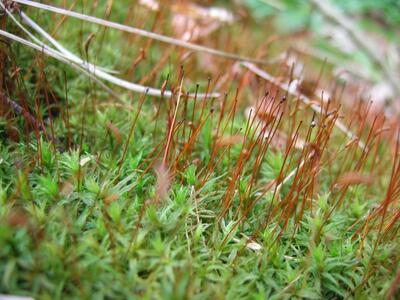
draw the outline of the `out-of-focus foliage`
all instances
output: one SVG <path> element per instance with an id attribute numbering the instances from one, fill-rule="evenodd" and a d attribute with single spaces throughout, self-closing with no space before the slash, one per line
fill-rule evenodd
<path id="1" fill-rule="evenodd" d="M 392 26 L 400 25 L 400 2 L 396 0 L 338 0 L 333 3 L 338 6 L 347 12 L 352 13 L 364 14 L 374 16 L 378 20 L 384 24 Z"/>
<path id="2" fill-rule="evenodd" d="M 317 30 L 320 24 L 320 16 L 316 15 L 313 6 L 312 1 L 306 0 L 245 0 L 245 3 L 256 19 L 263 19 L 269 17 L 274 17 L 279 25 L 280 29 L 292 31 L 301 30 L 307 27 Z M 339 0 L 330 2 L 344 12 L 350 14 L 359 16 L 365 26 L 369 27 L 371 22 L 385 30 L 387 34 L 393 36 L 393 32 L 400 24 L 400 2 L 395 0 Z"/>
<path id="3" fill-rule="evenodd" d="M 262 1 L 252 0 L 249 2 L 260 2 L 263 7 L 258 8 L 260 12 L 265 11 L 271 16 L 277 16 L 277 25 L 281 31 L 292 31 L 303 30 L 310 27 L 317 28 L 319 21 L 319 17 L 311 14 L 311 8 L 309 4 L 304 1 L 298 0 L 293 0 L 283 1 L 278 4 L 271 6 L 272 2 L 268 1 Z"/>
<path id="4" fill-rule="evenodd" d="M 362 86 L 366 91 L 365 98 L 371 97 L 377 103 L 383 104 L 396 103 L 400 96 L 400 90 L 397 84 L 400 67 L 400 52 L 399 48 L 400 40 L 400 1 L 395 0 L 282 0 L 243 0 L 253 18 L 258 22 L 269 21 L 279 33 L 307 33 L 306 37 L 302 34 L 287 35 L 285 39 L 289 47 L 310 56 L 321 60 L 325 59 L 335 67 L 338 73 L 345 69 L 355 76 L 353 82 L 359 84 L 359 78 L 363 80 Z"/>

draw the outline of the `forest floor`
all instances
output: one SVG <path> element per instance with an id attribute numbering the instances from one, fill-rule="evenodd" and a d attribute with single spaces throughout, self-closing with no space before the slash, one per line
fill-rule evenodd
<path id="1" fill-rule="evenodd" d="M 361 90 L 371 86 L 372 79 L 362 81 L 356 73 L 362 70 L 345 60 L 330 60 L 305 50 L 303 46 L 311 41 L 309 32 L 283 33 L 271 21 L 255 21 L 247 7 L 231 4 L 225 9 L 214 10 L 189 3 L 162 5 L 154 1 L 68 1 L 58 0 L 52 5 L 114 22 L 100 25 L 93 19 L 84 20 L 24 4 L 4 1 L 7 6 L 0 19 L 0 294 L 27 296 L 37 299 L 379 299 L 398 297 L 400 246 L 400 149 L 398 117 L 395 106 L 389 112 L 365 97 Z M 353 81 L 337 72 L 341 64 L 349 68 Z M 378 63 L 383 78 L 391 72 Z M 148 31 L 134 31 L 133 27 Z"/>

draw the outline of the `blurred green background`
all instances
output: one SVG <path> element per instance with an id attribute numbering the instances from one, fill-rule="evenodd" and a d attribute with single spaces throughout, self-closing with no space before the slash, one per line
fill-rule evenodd
<path id="1" fill-rule="evenodd" d="M 261 27 L 265 27 L 264 22 L 269 22 L 273 27 L 275 31 L 284 36 L 281 40 L 286 41 L 286 47 L 291 47 L 312 57 L 322 60 L 326 59 L 329 63 L 335 65 L 338 73 L 344 70 L 353 76 L 350 84 L 356 81 L 366 91 L 364 97 L 373 100 L 393 112 L 399 113 L 400 88 L 398 82 L 400 82 L 400 42 L 400 1 L 395 0 L 259 0 L 244 0 L 240 2 L 246 6 L 254 21 Z"/>

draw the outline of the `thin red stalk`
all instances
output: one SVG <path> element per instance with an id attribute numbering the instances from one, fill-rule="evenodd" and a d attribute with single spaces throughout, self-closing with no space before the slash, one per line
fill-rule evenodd
<path id="1" fill-rule="evenodd" d="M 66 105 L 65 103 L 66 116 L 64 121 L 67 129 L 67 143 L 68 149 L 71 149 L 72 143 L 71 133 L 70 122 L 69 103 L 68 88 L 68 84 L 66 72 L 65 71 L 63 72 L 64 76 L 64 81 L 65 87 L 64 85 L 65 91 L 65 97 Z"/>
<path id="2" fill-rule="evenodd" d="M 140 99 L 137 111 L 133 119 L 132 124 L 129 131 L 127 141 L 126 141 L 122 157 L 120 161 L 117 173 L 117 177 L 121 176 L 120 175 L 121 170 L 126 157 L 127 152 L 134 130 L 136 123 L 141 111 L 142 107 L 143 104 L 146 97 L 146 94 L 143 94 Z"/>
<path id="3" fill-rule="evenodd" d="M 182 91 L 183 81 L 183 72 L 181 78 L 181 79 L 179 87 L 177 102 L 173 118 L 172 123 L 169 130 L 167 141 L 163 158 L 163 164 L 167 165 L 167 162 L 173 136 L 172 135 L 174 131 L 177 115 L 180 103 Z"/>

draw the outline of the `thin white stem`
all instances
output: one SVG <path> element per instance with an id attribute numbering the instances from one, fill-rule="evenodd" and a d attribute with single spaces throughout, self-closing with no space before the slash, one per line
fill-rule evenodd
<path id="1" fill-rule="evenodd" d="M 117 93 L 111 89 L 101 81 L 92 74 L 82 67 L 72 62 L 67 59 L 60 53 L 54 50 L 43 44 L 43 46 L 40 46 L 17 36 L 2 30 L 0 30 L 0 35 L 36 50 L 64 63 L 68 65 L 87 76 L 93 80 L 114 97 L 120 99 Z"/>
<path id="2" fill-rule="evenodd" d="M 24 39 L 2 30 L 0 30 L 0 34 L 8 38 L 25 45 L 54 58 L 75 68 L 92 78 L 97 77 L 134 92 L 147 94 L 151 96 L 169 98 L 173 95 L 172 91 L 164 91 L 157 89 L 144 86 L 123 80 L 98 69 L 95 65 L 86 62 L 78 58 L 74 59 L 73 57 L 67 56 L 58 51 L 53 49 L 39 41 L 39 45 L 28 41 Z M 211 93 L 210 95 L 204 94 L 198 94 L 197 96 L 201 98 L 216 98 L 221 95 L 218 93 Z M 189 96 L 194 97 L 194 94 L 189 94 Z M 97 84 L 102 81 L 96 80 Z M 109 87 L 108 90 L 110 92 Z"/>
<path id="3" fill-rule="evenodd" d="M 114 22 L 91 16 L 57 7 L 44 4 L 28 0 L 12 0 L 13 2 L 37 8 L 72 17 L 103 26 L 138 35 L 155 40 L 195 51 L 202 52 L 217 56 L 239 61 L 246 61 L 261 64 L 269 64 L 267 60 L 255 59 L 239 55 L 200 45 L 178 39 L 163 35 L 126 25 L 121 24 Z"/>
<path id="4" fill-rule="evenodd" d="M 34 30 L 45 39 L 49 41 L 57 50 L 66 56 L 70 59 L 74 61 L 78 61 L 81 63 L 85 62 L 84 61 L 64 47 L 49 34 L 46 31 L 30 18 L 23 12 L 21 10 L 20 15 L 21 17 L 26 24 Z M 98 66 L 92 64 L 86 61 L 87 64 L 92 65 L 96 68 L 102 71 L 106 72 L 110 74 L 115 74 L 120 72 L 118 72 L 109 70 L 105 68 Z M 37 42 L 37 39 L 34 40 Z M 10 13 L 9 16 L 11 16 Z"/>

